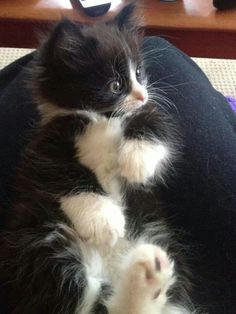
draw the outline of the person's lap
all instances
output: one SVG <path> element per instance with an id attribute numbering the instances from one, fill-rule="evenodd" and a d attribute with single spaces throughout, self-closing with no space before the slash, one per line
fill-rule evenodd
<path id="1" fill-rule="evenodd" d="M 166 110 L 170 112 L 178 124 L 184 145 L 181 149 L 183 153 L 178 164 L 175 175 L 171 177 L 167 187 L 163 187 L 161 192 L 162 200 L 175 228 L 182 229 L 186 232 L 183 240 L 189 247 L 189 256 L 194 256 L 195 249 L 198 255 L 198 260 L 190 259 L 197 292 L 195 296 L 196 301 L 204 305 L 215 314 L 233 313 L 233 290 L 233 286 L 234 266 L 236 262 L 235 233 L 236 227 L 235 214 L 236 200 L 236 165 L 235 161 L 236 151 L 236 119 L 224 97 L 219 92 L 215 91 L 206 77 L 192 60 L 164 40 L 157 38 L 147 38 L 144 45 L 145 55 L 149 54 L 151 61 L 148 66 L 151 82 L 156 82 L 155 86 L 162 90 L 159 102 Z M 11 199 L 10 184 L 20 157 L 21 152 L 29 137 L 29 131 L 37 120 L 37 115 L 34 109 L 29 90 L 24 87 L 26 73 L 23 69 L 33 57 L 29 55 L 0 72 L 0 207 L 7 209 Z"/>
<path id="2" fill-rule="evenodd" d="M 190 235 L 185 236 L 186 243 L 194 246 L 189 255 L 194 255 L 194 247 L 198 247 L 198 260 L 192 262 L 194 273 L 195 281 L 199 286 L 196 299 L 211 308 L 212 313 L 232 313 L 236 305 L 233 293 L 236 289 L 232 286 L 236 278 L 236 231 L 236 164 L 235 160 L 236 152 L 236 117 L 225 99 L 221 94 L 214 90 L 209 81 L 192 60 L 177 50 L 167 46 L 164 51 L 160 50 L 160 56 L 151 68 L 152 80 L 160 80 L 160 86 L 166 87 L 168 98 L 175 105 L 168 109 L 179 124 L 184 140 L 182 162 L 178 170 L 178 175 L 171 180 L 167 188 L 163 190 L 163 201 L 168 205 L 169 215 L 174 217 L 175 227 L 181 228 Z M 150 49 L 161 42 L 153 40 Z"/>

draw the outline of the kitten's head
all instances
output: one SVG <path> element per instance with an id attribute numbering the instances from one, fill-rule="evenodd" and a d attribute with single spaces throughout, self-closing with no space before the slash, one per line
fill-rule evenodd
<path id="1" fill-rule="evenodd" d="M 147 102 L 148 95 L 146 87 L 147 81 L 140 49 L 141 42 L 141 38 L 136 20 L 134 16 L 134 4 L 127 5 L 112 21 L 91 26 L 83 26 L 75 24 L 67 20 L 60 22 L 54 30 L 49 38 L 38 52 L 35 60 L 34 73 L 34 91 L 40 102 L 49 103 L 64 109 L 89 110 L 100 112 L 129 111 L 141 106 Z"/>

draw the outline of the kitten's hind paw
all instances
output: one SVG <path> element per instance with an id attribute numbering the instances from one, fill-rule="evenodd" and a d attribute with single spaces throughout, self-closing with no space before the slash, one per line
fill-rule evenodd
<path id="1" fill-rule="evenodd" d="M 164 296 L 169 288 L 174 282 L 174 263 L 170 261 L 165 251 L 159 247 L 154 245 L 148 244 L 143 244 L 136 247 L 130 254 L 127 258 L 127 275 L 129 279 L 132 286 L 131 289 L 135 289 L 139 295 L 143 295 L 143 297 L 152 300 L 158 299 L 159 297 Z"/>
<path id="2" fill-rule="evenodd" d="M 167 299 L 166 292 L 174 282 L 174 265 L 167 256 L 167 253 L 157 246 L 149 244 L 142 244 L 131 250 L 126 257 L 122 266 L 121 277 L 114 294 L 108 303 L 109 313 L 114 314 L 126 313 L 131 314 L 149 314 L 164 313 L 163 309 L 166 305 Z"/>

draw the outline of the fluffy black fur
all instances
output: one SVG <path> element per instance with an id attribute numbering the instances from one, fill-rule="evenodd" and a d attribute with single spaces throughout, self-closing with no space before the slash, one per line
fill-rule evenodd
<path id="1" fill-rule="evenodd" d="M 37 54 L 32 64 L 33 69 L 32 82 L 33 92 L 39 103 L 52 104 L 57 108 L 67 109 L 71 112 L 64 116 L 57 116 L 36 130 L 32 141 L 26 150 L 16 180 L 16 195 L 14 205 L 8 217 L 7 223 L 0 240 L 0 269 L 1 297 L 11 314 L 57 314 L 62 313 L 73 314 L 83 300 L 85 288 L 87 283 L 77 235 L 71 223 L 60 209 L 59 199 L 63 196 L 77 194 L 84 191 L 90 191 L 106 195 L 96 177 L 90 170 L 80 164 L 75 157 L 74 138 L 83 133 L 89 121 L 87 117 L 77 114 L 72 110 L 91 110 L 109 115 L 114 111 L 117 105 L 130 91 L 127 69 L 129 57 L 138 67 L 143 65 L 142 55 L 140 50 L 141 38 L 138 34 L 138 28 L 133 21 L 133 13 L 134 5 L 129 5 L 110 23 L 87 27 L 78 26 L 68 21 L 64 21 L 59 24 Z M 148 140 L 155 138 L 162 140 L 172 141 L 168 125 L 152 104 L 151 115 L 149 106 L 125 120 L 124 133 L 125 138 L 140 138 Z M 157 244 L 163 245 L 176 260 L 176 271 L 181 279 L 171 292 L 172 299 L 181 303 L 191 303 L 186 293 L 190 284 L 184 279 L 187 273 L 182 256 L 175 257 L 175 252 L 179 249 L 166 233 L 166 228 L 157 229 L 156 239 L 159 239 Z M 137 212 L 128 208 L 129 225 L 134 227 L 133 237 L 145 233 L 145 224 L 144 211 L 148 213 L 148 199 L 150 195 L 142 191 L 136 205 Z M 93 310 L 94 313 L 107 313 L 102 300 L 110 295 L 111 289 L 105 282 Z M 117 94 L 111 93 L 109 83 L 118 79 L 123 89 Z M 156 214 L 148 220 L 162 222 L 165 217 L 163 212 L 156 210 Z M 143 69 L 140 81 L 144 75 Z"/>

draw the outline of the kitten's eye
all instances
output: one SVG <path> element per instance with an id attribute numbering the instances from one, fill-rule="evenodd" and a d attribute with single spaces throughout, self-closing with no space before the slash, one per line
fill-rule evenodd
<path id="1" fill-rule="evenodd" d="M 139 78 L 141 77 L 141 67 L 137 67 L 136 72 L 136 77 Z"/>
<path id="2" fill-rule="evenodd" d="M 121 87 L 122 89 L 121 83 L 118 81 L 114 81 L 110 83 L 109 87 L 112 93 L 117 94 L 121 92 Z"/>

